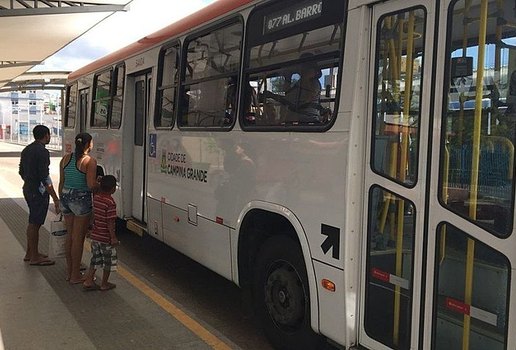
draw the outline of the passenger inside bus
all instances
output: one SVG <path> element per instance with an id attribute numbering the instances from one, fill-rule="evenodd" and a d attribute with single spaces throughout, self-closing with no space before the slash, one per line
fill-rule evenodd
<path id="1" fill-rule="evenodd" d="M 236 102 L 237 80 L 237 76 L 231 76 L 226 79 L 226 84 L 225 91 L 226 89 L 225 98 L 225 105 L 226 103 L 225 115 L 223 125 L 231 125 L 234 119 L 234 115 L 236 112 Z"/>
<path id="2" fill-rule="evenodd" d="M 256 92 L 255 87 L 254 89 L 248 81 L 244 88 L 243 97 L 242 108 L 246 122 L 256 124 L 256 118 L 259 113 L 258 110 L 259 105 L 258 96 Z"/>
<path id="3" fill-rule="evenodd" d="M 295 80 L 291 86 L 285 90 L 284 96 L 266 90 L 263 94 L 264 97 L 274 99 L 284 106 L 281 110 L 281 118 L 288 123 L 298 122 L 303 123 L 319 123 L 324 121 L 321 115 L 322 107 L 320 103 L 321 89 L 321 85 L 319 79 L 322 74 L 316 62 L 310 61 L 300 63 L 298 71 L 299 79 Z M 300 58 L 306 58 L 312 54 L 302 54 Z"/>
<path id="4" fill-rule="evenodd" d="M 186 96 L 183 97 L 184 108 L 187 112 L 186 125 L 191 126 L 220 126 L 232 124 L 232 111 L 227 108 L 233 108 L 228 105 L 228 97 L 232 102 L 229 104 L 234 105 L 233 97 L 230 97 L 232 88 L 236 80 L 234 77 L 212 78 L 215 72 L 223 71 L 222 67 L 218 67 L 212 57 L 197 61 L 205 63 L 203 65 L 199 64 L 197 68 L 188 68 L 189 71 L 194 71 L 196 80 L 204 79 L 196 83 L 192 84 L 185 90 Z"/>

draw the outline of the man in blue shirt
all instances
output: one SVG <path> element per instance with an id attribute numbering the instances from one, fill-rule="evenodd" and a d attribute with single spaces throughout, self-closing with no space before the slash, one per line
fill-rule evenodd
<path id="1" fill-rule="evenodd" d="M 51 180 L 49 175 L 50 155 L 45 146 L 50 142 L 50 130 L 45 125 L 36 125 L 33 130 L 35 141 L 24 148 L 21 154 L 19 169 L 19 173 L 24 182 L 23 189 L 23 193 L 29 209 L 29 220 L 27 228 L 27 250 L 23 261 L 29 261 L 30 265 L 43 266 L 52 265 L 56 262 L 51 260 L 45 255 L 40 253 L 38 248 L 39 240 L 39 230 L 45 221 L 49 204 L 49 195 L 52 196 L 56 212 L 59 213 L 59 200 L 56 194 Z"/>

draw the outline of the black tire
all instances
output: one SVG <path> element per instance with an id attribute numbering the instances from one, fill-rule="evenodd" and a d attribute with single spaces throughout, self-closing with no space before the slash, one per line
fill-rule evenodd
<path id="1" fill-rule="evenodd" d="M 323 338 L 315 333 L 310 326 L 310 298 L 305 264 L 301 250 L 298 244 L 288 237 L 282 236 L 270 238 L 260 249 L 256 260 L 253 287 L 254 304 L 256 309 L 256 314 L 268 339 L 276 349 L 300 350 L 317 349 L 322 342 Z"/>

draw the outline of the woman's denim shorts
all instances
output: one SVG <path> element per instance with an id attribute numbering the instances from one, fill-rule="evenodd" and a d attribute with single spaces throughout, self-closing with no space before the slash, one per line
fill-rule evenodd
<path id="1" fill-rule="evenodd" d="M 82 216 L 89 215 L 92 211 L 92 192 L 83 190 L 71 189 L 63 189 L 61 193 L 60 200 L 60 207 L 62 215 L 68 215 L 72 214 L 76 216 Z"/>

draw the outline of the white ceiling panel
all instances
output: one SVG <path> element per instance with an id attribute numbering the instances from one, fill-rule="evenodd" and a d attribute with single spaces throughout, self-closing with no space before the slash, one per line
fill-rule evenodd
<path id="1" fill-rule="evenodd" d="M 129 0 L 89 1 L 83 6 L 79 6 L 80 2 L 72 1 L 27 1 L 0 0 L 0 61 L 0 87 L 52 55 L 110 15 L 115 11 L 123 10 L 130 1 Z"/>

